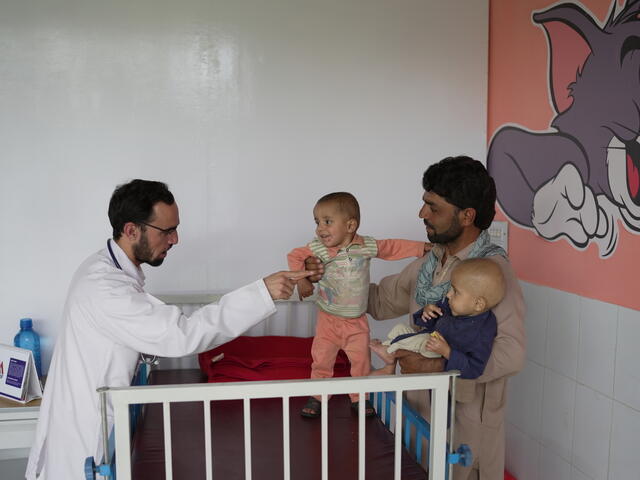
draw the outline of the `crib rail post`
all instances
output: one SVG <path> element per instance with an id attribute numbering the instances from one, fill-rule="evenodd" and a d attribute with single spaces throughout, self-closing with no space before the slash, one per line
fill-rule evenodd
<path id="1" fill-rule="evenodd" d="M 141 402 L 129 402 L 124 398 L 119 397 L 115 398 L 112 395 L 112 402 L 114 414 L 115 455 L 117 460 L 116 463 L 116 478 L 119 480 L 131 480 L 131 443 L 129 423 L 129 403 L 143 403 Z M 135 388 L 144 388 L 142 387 L 132 387 Z"/>
<path id="2" fill-rule="evenodd" d="M 212 454 L 211 423 L 211 416 L 210 403 L 206 398 L 203 402 L 203 407 L 204 409 L 203 413 L 204 417 L 205 453 L 205 470 L 206 480 L 212 480 L 213 462 Z"/>
<path id="3" fill-rule="evenodd" d="M 108 389 L 107 387 L 102 387 L 97 390 L 99 394 L 100 401 L 101 419 L 102 432 L 103 454 L 103 462 L 108 465 L 110 462 L 110 458 L 108 440 L 109 436 L 107 414 L 107 399 L 106 397 Z"/>
<path id="4" fill-rule="evenodd" d="M 250 406 L 251 398 L 243 398 L 243 412 L 244 434 L 244 442 L 245 464 L 245 480 L 252 480 L 252 460 L 251 437 L 251 429 Z"/>
<path id="5" fill-rule="evenodd" d="M 366 469 L 365 460 L 365 418 L 366 396 L 364 392 L 359 392 L 358 403 L 358 464 L 359 480 L 365 480 Z"/>
<path id="6" fill-rule="evenodd" d="M 291 470 L 290 461 L 290 416 L 289 400 L 290 400 L 288 396 L 283 396 L 282 400 L 283 402 L 283 458 L 284 476 L 284 480 L 290 480 L 290 468 Z"/>
<path id="7" fill-rule="evenodd" d="M 433 389 L 431 403 L 431 437 L 433 441 L 429 442 L 430 459 L 429 480 L 432 480 L 444 478 L 446 467 L 446 441 L 436 441 L 436 439 L 446 439 L 447 419 L 447 413 L 448 389 Z"/>
<path id="8" fill-rule="evenodd" d="M 321 476 L 322 480 L 328 480 L 328 395 L 324 393 L 321 397 L 321 458 L 322 462 L 321 471 Z"/>
<path id="9" fill-rule="evenodd" d="M 165 474 L 167 480 L 173 480 L 172 448 L 171 425 L 171 411 L 170 402 L 165 401 L 163 404 L 163 422 L 164 444 L 165 466 Z"/>
<path id="10" fill-rule="evenodd" d="M 403 391 L 398 389 L 395 393 L 396 402 L 395 403 L 395 429 L 394 433 L 395 437 L 395 447 L 394 470 L 394 480 L 401 480 L 401 457 L 402 435 L 402 401 Z"/>
<path id="11" fill-rule="evenodd" d="M 451 388 L 450 386 L 451 394 L 450 411 L 449 444 L 450 454 L 454 454 L 455 452 L 454 436 L 455 426 L 456 394 L 456 385 L 457 375 L 450 378 L 451 384 Z M 448 461 L 448 476 L 447 478 L 451 480 L 453 477 L 453 463 Z"/>

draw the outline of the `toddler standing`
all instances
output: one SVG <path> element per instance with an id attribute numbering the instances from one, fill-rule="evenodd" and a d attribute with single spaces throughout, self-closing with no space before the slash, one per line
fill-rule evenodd
<path id="1" fill-rule="evenodd" d="M 318 307 L 317 323 L 311 351 L 313 361 L 312 365 L 311 378 L 332 378 L 336 356 L 340 348 L 345 352 L 351 363 L 351 376 L 367 376 L 370 372 L 369 327 L 365 312 L 367 307 L 369 284 L 369 267 L 371 258 L 394 260 L 421 256 L 430 249 L 430 245 L 420 241 L 398 240 L 376 240 L 371 237 L 364 237 L 357 234 L 360 221 L 359 203 L 352 194 L 345 192 L 336 192 L 324 196 L 318 200 L 313 211 L 316 228 L 316 237 L 307 245 L 293 250 L 287 255 L 290 268 L 304 269 L 304 260 L 310 256 L 317 256 L 324 264 L 324 275 L 318 283 L 318 291 L 316 303 Z M 314 418 L 320 416 L 320 400 L 310 396 L 301 413 L 304 416 Z M 310 296 L 315 288 L 306 278 L 297 282 L 298 291 L 301 298 Z M 352 408 L 358 409 L 358 394 L 350 394 Z M 365 411 L 368 417 L 374 414 L 373 406 L 367 401 Z"/>

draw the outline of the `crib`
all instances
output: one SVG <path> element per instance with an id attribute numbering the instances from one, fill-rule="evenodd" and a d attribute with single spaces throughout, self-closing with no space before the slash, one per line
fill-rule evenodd
<path id="1" fill-rule="evenodd" d="M 175 452 L 185 438 L 198 437 L 198 452 L 194 452 L 202 461 L 201 477 L 190 474 L 186 478 L 231 478 L 228 473 L 220 473 L 220 466 L 228 462 L 230 440 L 215 443 L 215 435 L 227 437 L 230 428 L 240 438 L 236 441 L 242 465 L 233 468 L 243 479 L 264 478 L 317 478 L 307 472 L 301 477 L 300 457 L 307 454 L 296 437 L 302 429 L 306 439 L 312 434 L 319 442 L 317 479 L 357 478 L 346 474 L 348 468 L 341 467 L 337 476 L 333 462 L 337 458 L 329 442 L 339 425 L 348 424 L 345 431 L 353 435 L 354 468 L 358 479 L 389 478 L 426 478 L 427 474 L 421 470 L 423 443 L 428 442 L 428 479 L 433 480 L 451 478 L 451 466 L 455 463 L 470 465 L 472 458 L 470 450 L 463 444 L 454 450 L 454 429 L 447 429 L 449 392 L 454 393 L 456 372 L 429 374 L 347 378 L 210 383 L 199 383 L 192 369 L 196 358 L 176 359 L 160 359 L 160 366 L 169 370 L 154 370 L 149 378 L 166 378 L 149 384 L 120 388 L 102 388 L 99 392 L 103 413 L 103 433 L 105 450 L 101 464 L 96 467 L 93 458 L 87 459 L 86 478 L 92 479 L 99 475 L 107 478 L 132 479 L 132 471 L 149 473 L 149 478 L 161 478 L 162 470 L 166 479 L 182 478 L 185 459 Z M 313 335 L 315 318 L 313 303 L 306 301 L 277 301 L 277 313 L 247 333 L 252 336 L 281 335 L 295 337 L 307 337 Z M 162 444 L 162 458 L 154 458 L 160 469 L 154 473 L 152 462 L 142 460 L 142 467 L 133 465 L 132 458 L 141 456 L 134 447 L 141 443 L 143 433 L 134 429 L 145 423 L 135 419 L 136 413 L 152 426 L 154 442 Z M 430 425 L 401 401 L 403 393 L 412 390 L 429 390 L 431 395 L 431 420 Z M 364 416 L 364 402 L 360 402 L 358 415 L 351 415 L 338 399 L 352 391 L 371 399 L 378 415 L 372 419 Z M 203 304 L 218 300 L 219 295 L 158 296 L 167 303 L 179 305 L 187 315 Z M 300 420 L 299 405 L 308 395 L 322 395 L 321 419 Z M 106 414 L 107 396 L 113 408 L 113 431 L 108 436 Z M 186 408 L 202 426 L 185 426 L 181 416 Z M 392 450 L 387 456 L 376 453 L 385 441 L 385 434 L 391 438 Z M 135 383 L 146 384 L 148 362 L 142 364 Z M 265 432 L 272 430 L 276 439 L 264 438 Z M 232 417 L 238 420 L 232 427 L 225 426 Z M 274 469 L 274 476 L 265 476 L 266 469 Z M 275 454 L 271 444 L 282 443 Z M 271 467 L 274 456 L 278 456 L 277 467 Z M 274 422 L 265 427 L 263 416 Z M 414 453 L 410 456 L 405 449 L 412 445 Z M 374 463 L 370 451 L 376 451 Z M 229 408 L 230 402 L 235 402 L 236 407 Z"/>

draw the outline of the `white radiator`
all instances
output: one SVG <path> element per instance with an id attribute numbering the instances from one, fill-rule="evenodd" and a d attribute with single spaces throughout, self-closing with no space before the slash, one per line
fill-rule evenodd
<path id="1" fill-rule="evenodd" d="M 275 301 L 277 312 L 247 331 L 244 335 L 251 336 L 268 336 L 272 335 L 302 337 L 312 337 L 315 332 L 316 313 L 315 302 L 308 300 L 302 301 L 295 300 Z M 172 294 L 154 295 L 159 299 L 168 304 L 179 306 L 185 315 L 189 316 L 196 310 L 207 304 L 218 302 L 223 294 L 215 293 L 193 293 L 191 294 Z M 176 369 L 199 368 L 197 354 L 178 358 L 159 357 L 158 369 Z"/>

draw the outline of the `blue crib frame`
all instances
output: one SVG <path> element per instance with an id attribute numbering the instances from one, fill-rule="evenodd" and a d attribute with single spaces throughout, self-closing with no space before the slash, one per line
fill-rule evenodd
<path id="1" fill-rule="evenodd" d="M 112 429 L 109 435 L 107 448 L 105 451 L 105 457 L 99 465 L 95 464 L 94 457 L 87 457 L 84 464 L 85 480 L 97 480 L 98 475 L 112 480 L 116 480 L 115 455 L 115 444 L 114 433 Z M 138 365 L 131 383 L 132 386 L 140 386 L 147 385 L 147 381 L 149 369 L 148 363 L 141 361 Z M 131 437 L 135 433 L 135 429 L 138 419 L 142 412 L 142 405 L 130 405 L 130 427 Z"/>
<path id="2" fill-rule="evenodd" d="M 413 455 L 417 463 L 422 465 L 422 452 L 423 442 L 430 440 L 430 424 L 410 406 L 407 401 L 403 399 L 402 404 L 403 423 L 402 427 L 404 448 Z M 392 430 L 391 415 L 392 410 L 391 405 L 396 403 L 396 396 L 395 392 L 379 392 L 369 394 L 369 399 L 374 405 L 377 414 L 388 429 Z M 461 444 L 454 453 L 447 444 L 447 464 L 459 464 L 466 467 L 471 465 L 473 461 L 473 457 L 470 447 L 465 444 Z M 415 432 L 415 449 L 411 450 L 411 436 L 412 426 Z"/>

